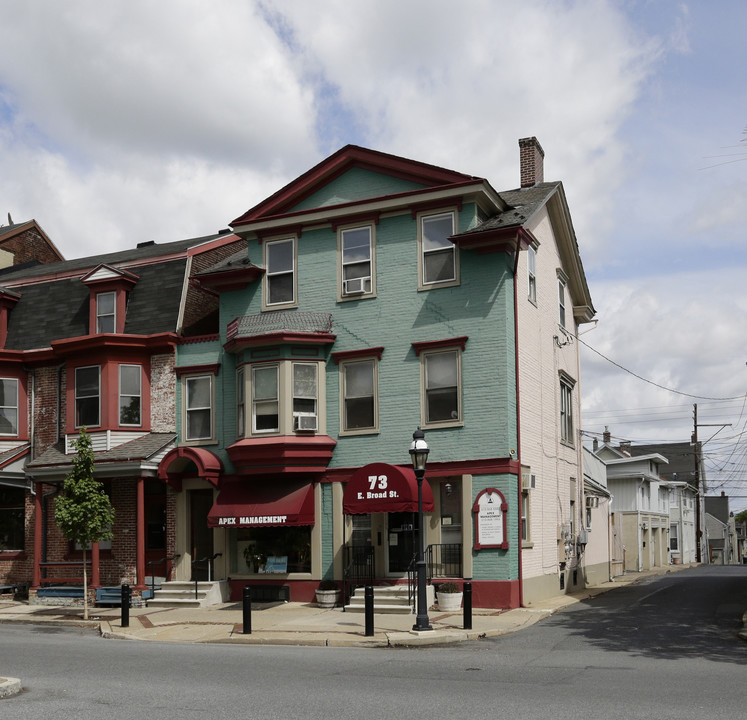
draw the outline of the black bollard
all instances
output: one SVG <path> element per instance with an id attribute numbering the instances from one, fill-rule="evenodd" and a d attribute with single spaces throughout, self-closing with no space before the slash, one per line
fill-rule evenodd
<path id="1" fill-rule="evenodd" d="M 242 598 L 243 620 L 243 634 L 252 634 L 251 608 L 251 590 L 250 586 L 245 586 L 243 589 Z"/>
<path id="2" fill-rule="evenodd" d="M 463 587 L 463 628 L 467 630 L 472 629 L 472 587 L 471 582 L 464 582 Z"/>
<path id="3" fill-rule="evenodd" d="M 129 627 L 129 615 L 131 592 L 130 586 L 127 584 L 122 584 L 121 589 L 121 627 L 125 628 Z"/>
<path id="4" fill-rule="evenodd" d="M 374 591 L 372 586 L 365 586 L 364 596 L 365 606 L 365 636 L 374 636 Z"/>

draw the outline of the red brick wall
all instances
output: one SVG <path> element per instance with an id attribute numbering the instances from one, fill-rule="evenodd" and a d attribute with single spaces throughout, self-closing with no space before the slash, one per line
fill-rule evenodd
<path id="1" fill-rule="evenodd" d="M 52 249 L 44 236 L 35 227 L 31 227 L 5 240 L 0 240 L 0 249 L 14 254 L 14 266 L 34 259 L 43 264 L 61 261 L 59 255 Z"/>

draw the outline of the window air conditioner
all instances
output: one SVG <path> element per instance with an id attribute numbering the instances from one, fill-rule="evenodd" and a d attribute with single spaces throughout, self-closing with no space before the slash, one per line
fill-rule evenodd
<path id="1" fill-rule="evenodd" d="M 317 431 L 317 419 L 316 415 L 298 415 L 294 417 L 294 429 L 300 431 Z"/>
<path id="2" fill-rule="evenodd" d="M 586 499 L 586 507 L 589 508 L 597 508 L 599 504 L 599 498 L 595 496 L 587 496 Z"/>
<path id="3" fill-rule="evenodd" d="M 366 292 L 370 281 L 370 277 L 361 277 L 345 280 L 344 283 L 344 293 L 347 295 L 358 294 L 362 294 Z"/>
<path id="4" fill-rule="evenodd" d="M 522 490 L 528 490 L 536 488 L 536 476 L 532 474 L 523 474 L 522 477 Z"/>

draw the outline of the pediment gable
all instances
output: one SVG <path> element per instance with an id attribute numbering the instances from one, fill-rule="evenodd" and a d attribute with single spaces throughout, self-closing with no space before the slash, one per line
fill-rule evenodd
<path id="1" fill-rule="evenodd" d="M 347 145 L 230 223 L 235 226 L 297 211 L 342 205 L 378 196 L 382 197 L 410 191 L 473 182 L 475 178 L 466 174 L 352 145 Z"/>

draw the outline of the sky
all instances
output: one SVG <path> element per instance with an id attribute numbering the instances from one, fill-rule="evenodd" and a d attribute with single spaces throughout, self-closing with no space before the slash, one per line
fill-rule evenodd
<path id="1" fill-rule="evenodd" d="M 582 430 L 587 443 L 608 428 L 614 440 L 637 444 L 690 441 L 697 404 L 698 439 L 705 442 L 706 480 L 711 492 L 730 494 L 732 510 L 747 508 L 747 138 L 747 4 L 742 0 L 344 0 L 23 0 L 0 0 L 0 224 L 36 219 L 67 259 L 132 247 L 146 240 L 164 242 L 213 233 L 339 148 L 352 143 L 487 178 L 499 192 L 519 185 L 518 138 L 536 135 L 545 151 L 545 180 L 563 180 L 598 323 L 582 326 Z"/>

